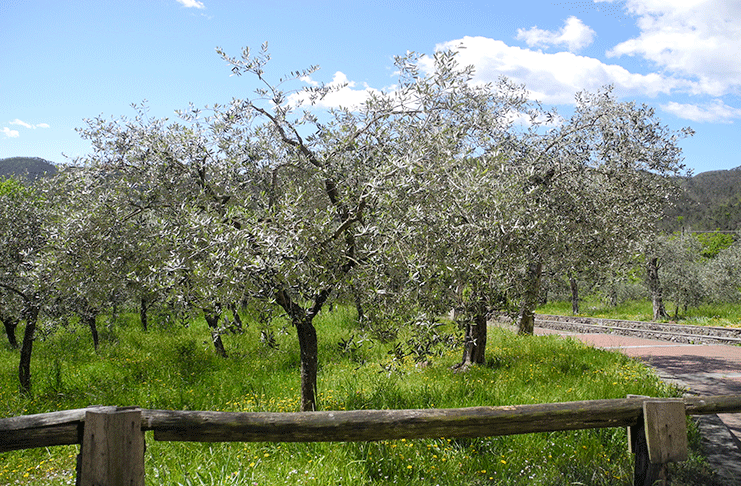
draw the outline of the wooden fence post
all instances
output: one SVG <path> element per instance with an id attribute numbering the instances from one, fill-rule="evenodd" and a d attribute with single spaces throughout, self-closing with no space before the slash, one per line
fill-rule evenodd
<path id="1" fill-rule="evenodd" d="M 136 407 L 102 407 L 98 410 L 86 410 L 80 458 L 78 462 L 77 486 L 144 486 L 144 434 L 141 428 L 141 410 Z"/>
<path id="2" fill-rule="evenodd" d="M 662 485 L 666 479 L 666 465 L 670 462 L 679 462 L 687 460 L 688 454 L 688 448 L 685 405 L 683 399 L 644 400 L 642 418 L 638 424 L 628 428 L 630 450 L 635 456 L 635 465 L 634 486 L 651 486 L 660 480 Z"/>

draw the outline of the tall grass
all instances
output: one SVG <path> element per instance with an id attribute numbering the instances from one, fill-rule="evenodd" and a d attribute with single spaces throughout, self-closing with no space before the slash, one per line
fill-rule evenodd
<path id="1" fill-rule="evenodd" d="M 709 303 L 681 310 L 675 318 L 675 305 L 671 302 L 666 302 L 665 305 L 669 316 L 665 321 L 677 321 L 683 324 L 688 324 L 727 327 L 741 327 L 741 305 L 730 303 Z M 652 321 L 653 314 L 652 303 L 647 300 L 633 300 L 622 302 L 615 306 L 611 306 L 595 296 L 588 296 L 580 302 L 580 316 L 585 316 L 618 319 L 642 321 Z M 550 301 L 536 310 L 540 313 L 558 315 L 572 315 L 571 301 Z"/>
<path id="2" fill-rule="evenodd" d="M 125 316 L 111 324 L 101 323 L 102 345 L 96 355 L 85 329 L 73 325 L 37 342 L 33 364 L 34 397 L 22 399 L 17 392 L 17 352 L 3 344 L 0 350 L 0 415 L 9 416 L 83 407 L 94 404 L 171 409 L 290 412 L 299 410 L 299 357 L 293 328 L 276 326 L 272 340 L 261 339 L 260 327 L 254 323 L 242 334 L 223 336 L 229 358 L 216 357 L 205 324 L 197 319 L 187 327 L 163 323 L 143 332 L 134 316 Z M 313 484 L 324 485 L 406 484 L 410 485 L 631 484 L 632 465 L 624 429 L 605 429 L 465 440 L 447 439 L 315 444 L 233 443 L 223 444 L 157 442 L 147 433 L 146 470 L 147 484 L 220 485 Z M 356 325 L 352 309 L 342 307 L 317 317 L 320 343 L 319 406 L 327 410 L 490 406 L 624 397 L 628 394 L 671 396 L 677 391 L 661 383 L 646 367 L 617 353 L 599 351 L 572 340 L 553 337 L 521 337 L 501 329 L 491 330 L 486 364 L 458 374 L 450 369 L 460 358 L 460 350 L 442 350 L 419 363 L 394 351 L 396 343 L 372 341 Z M 73 485 L 77 445 L 12 452 L 0 455 L 0 484 Z M 705 474 L 701 459 L 691 462 Z"/>
<path id="3" fill-rule="evenodd" d="M 652 316 L 652 305 L 650 301 L 642 300 L 630 300 L 622 302 L 614 306 L 609 305 L 598 297 L 590 295 L 581 299 L 579 310 L 579 315 L 586 316 L 629 320 L 646 321 L 651 320 Z M 546 304 L 539 307 L 536 312 L 547 314 L 562 315 L 572 315 L 572 305 L 570 301 L 558 300 L 560 301 L 551 301 Z"/>

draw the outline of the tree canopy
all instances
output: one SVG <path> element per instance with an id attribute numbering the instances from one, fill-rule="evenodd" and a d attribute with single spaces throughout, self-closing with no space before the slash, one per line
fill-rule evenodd
<path id="1" fill-rule="evenodd" d="M 334 89 L 326 86 L 288 89 L 315 67 L 277 79 L 268 75 L 269 53 L 265 45 L 256 53 L 245 48 L 238 58 L 217 50 L 234 75 L 249 77 L 256 85 L 253 95 L 218 105 L 179 111 L 177 120 L 151 118 L 145 105 L 134 105 L 134 118 L 89 119 L 79 133 L 92 144 L 92 150 L 55 178 L 56 189 L 49 192 L 44 231 L 2 241 L 4 253 L 24 238 L 39 238 L 37 265 L 48 273 L 44 283 L 81 315 L 94 316 L 113 302 L 136 301 L 144 311 L 155 300 L 167 302 L 172 310 L 204 313 L 218 354 L 228 356 L 221 340 L 223 312 L 246 300 L 269 313 L 280 308 L 296 330 L 300 350 L 302 410 L 315 410 L 319 336 L 313 320 L 329 302 L 352 295 L 368 325 L 384 319 L 399 323 L 435 319 L 452 308 L 458 311 L 465 329 L 464 366 L 483 361 L 487 316 L 494 308 L 519 315 L 520 333 L 532 333 L 532 318 L 545 268 L 577 273 L 598 268 L 605 271 L 636 255 L 676 188 L 671 179 L 683 170 L 677 139 L 692 132 L 668 130 L 647 106 L 618 101 L 609 87 L 597 93 L 577 93 L 574 113 L 568 120 L 528 99 L 527 89 L 502 78 L 496 84 L 472 84 L 473 68 L 459 66 L 454 51 L 436 52 L 428 71 L 420 69 L 420 57 L 412 53 L 396 59 L 398 81 L 392 90 L 374 93 L 360 106 L 324 111 L 315 104 Z M 29 225 L 15 225 L 12 214 L 2 213 L 0 223 L 17 232 Z M 7 290 L 13 271 L 0 274 Z"/>

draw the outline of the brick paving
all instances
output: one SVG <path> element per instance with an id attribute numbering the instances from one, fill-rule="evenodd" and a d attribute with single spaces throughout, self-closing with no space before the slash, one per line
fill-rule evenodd
<path id="1" fill-rule="evenodd" d="M 643 361 L 654 368 L 663 381 L 675 383 L 692 394 L 703 395 L 741 395 L 741 346 L 717 345 L 696 345 L 607 334 L 576 333 L 535 327 L 535 334 L 558 334 L 576 339 L 598 348 L 618 351 Z M 698 416 L 695 421 L 701 433 L 704 447 L 709 465 L 714 469 L 722 483 L 731 486 L 741 486 L 741 413 Z"/>
<path id="2" fill-rule="evenodd" d="M 661 378 L 667 381 L 676 383 L 687 389 L 689 393 L 700 395 L 741 395 L 741 346 L 717 345 L 693 345 L 607 334 L 583 334 L 539 328 L 535 329 L 536 334 L 559 334 L 579 340 L 599 348 L 619 351 L 629 356 L 640 359 L 655 369 Z M 735 436 L 737 440 L 741 440 L 741 413 L 718 415 Z"/>

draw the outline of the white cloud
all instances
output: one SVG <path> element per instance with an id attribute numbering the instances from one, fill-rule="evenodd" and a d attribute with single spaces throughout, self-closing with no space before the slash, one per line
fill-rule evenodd
<path id="1" fill-rule="evenodd" d="M 19 137 L 19 132 L 16 130 L 12 130 L 7 127 L 2 127 L 4 128 L 0 129 L 0 133 L 3 133 L 6 137 L 11 138 L 15 138 Z"/>
<path id="2" fill-rule="evenodd" d="M 668 93 L 687 82 L 673 78 L 668 78 L 657 73 L 643 74 L 631 73 L 620 65 L 606 64 L 597 59 L 578 55 L 569 52 L 547 53 L 507 45 L 503 41 L 482 37 L 465 37 L 461 39 L 438 44 L 435 49 L 450 49 L 458 51 L 458 60 L 462 66 L 473 65 L 476 70 L 474 82 L 492 82 L 502 75 L 506 76 L 516 82 L 525 84 L 532 98 L 545 103 L 570 104 L 574 102 L 574 93 L 584 89 L 594 91 L 608 84 L 613 84 L 618 95 L 626 96 L 630 95 L 655 96 Z M 420 68 L 429 70 L 432 66 L 430 58 L 424 58 Z"/>
<path id="3" fill-rule="evenodd" d="M 738 59 L 741 48 L 741 3 L 737 0 L 627 0 L 625 5 L 629 13 L 638 17 L 639 35 L 617 45 L 608 52 L 608 56 L 640 56 L 653 62 L 665 72 L 695 80 L 690 90 L 693 94 L 705 94 L 716 96 L 732 93 L 737 94 L 741 92 L 741 64 Z"/>
<path id="4" fill-rule="evenodd" d="M 205 9 L 205 5 L 201 2 L 196 0 L 175 0 L 182 5 L 187 8 L 190 8 Z"/>
<path id="5" fill-rule="evenodd" d="M 732 123 L 734 119 L 741 118 L 741 109 L 732 107 L 727 105 L 721 100 L 715 100 L 711 103 L 707 103 L 702 105 L 687 104 L 683 104 L 675 102 L 670 102 L 662 106 L 663 109 L 681 118 L 697 122 L 722 123 Z"/>
<path id="6" fill-rule="evenodd" d="M 14 121 L 9 122 L 9 124 L 14 125 L 18 125 L 22 126 L 26 128 L 33 128 L 33 126 L 29 124 L 18 119 L 12 120 Z"/>
<path id="7" fill-rule="evenodd" d="M 364 84 L 362 89 L 357 89 L 355 81 L 349 81 L 347 77 L 344 73 L 337 71 L 334 75 L 332 81 L 326 85 L 333 88 L 325 97 L 315 102 L 315 106 L 322 108 L 331 108 L 342 107 L 353 108 L 358 107 L 367 100 L 371 93 L 379 91 Z M 302 92 L 292 94 L 288 98 L 288 102 L 294 106 L 308 105 L 310 102 L 308 93 Z M 314 87 L 318 87 L 320 83 L 307 76 L 300 80 Z"/>
<path id="8" fill-rule="evenodd" d="M 474 83 L 494 82 L 503 75 L 518 83 L 523 83 L 530 92 L 530 97 L 548 104 L 574 104 L 574 93 L 581 90 L 595 91 L 608 84 L 614 85 L 616 95 L 623 97 L 655 97 L 680 92 L 717 98 L 729 94 L 741 94 L 741 64 L 738 60 L 741 49 L 741 0 L 626 0 L 622 3 L 628 15 L 635 17 L 640 32 L 638 36 L 617 45 L 607 53 L 608 57 L 639 56 L 655 63 L 659 69 L 643 73 L 632 72 L 620 65 L 575 53 L 595 40 L 595 32 L 576 17 L 569 17 L 558 31 L 541 30 L 536 27 L 518 30 L 517 38 L 522 40 L 531 48 L 511 46 L 499 40 L 483 37 L 465 37 L 438 44 L 436 50 L 450 49 L 458 52 L 457 59 L 462 66 L 473 65 L 475 69 Z M 713 103 L 697 104 L 666 103 L 662 108 L 683 118 L 696 121 L 728 122 L 739 117 L 740 109 L 727 105 L 719 99 Z M 366 85 L 358 86 L 338 71 L 330 85 L 349 83 L 316 104 L 321 107 L 359 106 L 374 90 Z M 425 56 L 419 60 L 420 70 L 428 72 L 432 67 L 432 58 Z M 304 94 L 292 96 L 295 104 L 309 102 Z M 559 47 L 563 52 L 549 52 L 538 49 L 545 47 Z M 319 84 L 307 77 L 304 82 L 313 86 Z"/>
<path id="9" fill-rule="evenodd" d="M 544 47 L 565 45 L 570 52 L 576 52 L 592 43 L 596 35 L 595 31 L 586 25 L 579 19 L 575 16 L 571 16 L 565 21 L 565 25 L 557 32 L 543 30 L 533 27 L 528 30 L 522 29 L 518 29 L 517 39 L 525 41 L 529 47 Z"/>
<path id="10" fill-rule="evenodd" d="M 49 124 L 43 123 L 42 123 L 34 125 L 30 124 L 19 119 L 15 119 L 15 120 L 9 122 L 10 125 L 17 125 L 22 126 L 29 129 L 44 128 L 50 128 Z"/>

